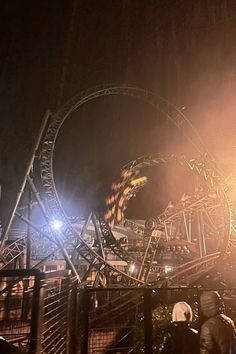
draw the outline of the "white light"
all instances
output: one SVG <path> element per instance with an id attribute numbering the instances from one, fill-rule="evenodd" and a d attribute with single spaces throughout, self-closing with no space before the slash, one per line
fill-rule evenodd
<path id="1" fill-rule="evenodd" d="M 134 264 L 131 264 L 129 268 L 130 272 L 130 273 L 134 273 L 135 269 L 136 269 Z"/>
<path id="2" fill-rule="evenodd" d="M 164 269 L 165 273 L 167 273 L 171 271 L 172 271 L 172 267 L 168 265 L 165 265 Z"/>
<path id="3" fill-rule="evenodd" d="M 53 229 L 58 231 L 62 228 L 63 224 L 61 220 L 58 220 L 56 219 L 52 221 L 51 224 L 51 225 Z"/>

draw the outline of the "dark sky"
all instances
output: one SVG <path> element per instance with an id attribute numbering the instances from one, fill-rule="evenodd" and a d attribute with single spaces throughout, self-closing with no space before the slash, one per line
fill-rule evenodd
<path id="1" fill-rule="evenodd" d="M 235 94 L 236 82 L 235 70 L 236 50 L 236 4 L 234 0 L 178 0 L 95 0 L 5 1 L 1 0 L 0 5 L 0 160 L 1 164 L 0 175 L 2 187 L 2 213 L 6 214 L 16 191 L 29 156 L 29 152 L 38 130 L 45 110 L 49 107 L 54 113 L 69 98 L 81 90 L 109 83 L 127 83 L 148 89 L 171 101 L 178 107 L 186 107 L 184 112 L 200 133 L 208 148 L 217 158 L 220 164 L 232 166 L 236 160 L 236 122 L 235 118 L 236 106 Z M 68 119 L 59 135 L 55 156 L 55 174 L 58 191 L 70 213 L 85 213 L 91 208 L 100 209 L 112 181 L 118 176 L 121 165 L 143 154 L 161 152 L 189 152 L 188 144 L 175 128 L 145 104 L 126 98 L 107 97 L 93 102 L 81 108 Z M 141 216 L 144 205 L 152 205 L 149 214 L 154 212 L 155 206 L 151 200 L 155 184 L 168 186 L 163 173 L 156 173 L 153 183 L 144 196 L 145 200 L 134 206 L 134 214 Z"/>

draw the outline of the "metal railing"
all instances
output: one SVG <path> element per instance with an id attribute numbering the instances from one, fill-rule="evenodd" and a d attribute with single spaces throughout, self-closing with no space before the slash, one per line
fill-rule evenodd
<path id="1" fill-rule="evenodd" d="M 76 319 L 76 306 L 77 282 L 76 278 L 64 277 L 66 278 L 48 279 L 44 282 L 44 295 L 42 301 L 42 311 L 41 334 L 41 353 L 56 354 L 71 353 L 75 345 L 72 339 L 73 334 L 75 333 Z"/>
<path id="2" fill-rule="evenodd" d="M 195 329 L 200 330 L 202 319 L 199 309 L 199 299 L 200 295 L 203 290 L 211 290 L 195 287 L 190 288 L 184 287 L 179 288 L 136 288 L 84 289 L 80 295 L 79 328 L 79 335 L 80 339 L 79 348 L 79 353 L 83 354 L 122 353 L 149 354 L 156 353 L 161 341 L 163 330 L 170 324 L 173 305 L 179 301 L 185 301 L 189 303 L 193 310 L 193 321 L 192 325 Z M 218 291 L 224 301 L 225 307 L 223 311 L 229 316 L 235 320 L 236 318 L 236 289 L 210 289 Z"/>
<path id="3" fill-rule="evenodd" d="M 66 271 L 61 271 L 45 273 L 41 273 L 37 270 L 16 270 L 12 271 L 2 270 L 0 274 L 0 335 L 26 353 L 33 354 L 92 354 L 139 353 L 150 354 L 155 353 L 160 343 L 163 329 L 170 323 L 173 304 L 179 301 L 185 301 L 189 303 L 194 313 L 193 327 L 200 330 L 201 322 L 201 315 L 199 311 L 199 298 L 202 291 L 207 289 L 196 287 L 175 287 L 162 288 L 152 287 L 146 288 L 142 287 L 112 288 L 83 288 L 78 285 L 78 280 Z M 227 289 L 217 289 L 224 301 L 225 307 L 224 312 L 235 320 L 236 316 L 236 289 Z"/>
<path id="4" fill-rule="evenodd" d="M 76 317 L 77 287 L 78 283 L 77 279 L 68 274 L 68 271 L 61 271 L 45 273 L 41 273 L 37 270 L 0 270 L 0 333 L 6 340 L 22 350 L 26 353 L 33 354 L 64 354 L 72 354 L 76 353 Z"/>
<path id="5" fill-rule="evenodd" d="M 26 351 L 26 350 L 30 353 L 34 353 L 35 345 L 35 334 L 38 332 L 37 325 L 39 302 L 39 296 L 38 298 L 42 274 L 37 270 L 0 270 L 0 332 L 7 341 Z"/>

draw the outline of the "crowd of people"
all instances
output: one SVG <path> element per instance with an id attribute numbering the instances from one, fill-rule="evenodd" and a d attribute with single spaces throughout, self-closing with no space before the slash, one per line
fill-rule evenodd
<path id="1" fill-rule="evenodd" d="M 222 303 L 219 294 L 214 291 L 204 291 L 200 297 L 200 310 L 204 320 L 198 331 L 191 327 L 192 318 L 193 314 L 190 305 L 185 302 L 179 302 L 174 305 L 172 313 L 172 323 L 164 330 L 161 342 L 157 349 L 157 354 L 236 354 L 236 329 L 233 320 L 221 312 Z"/>

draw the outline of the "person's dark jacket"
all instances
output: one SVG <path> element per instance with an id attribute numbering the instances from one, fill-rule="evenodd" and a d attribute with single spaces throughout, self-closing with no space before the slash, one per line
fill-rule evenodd
<path id="1" fill-rule="evenodd" d="M 199 354 L 199 345 L 198 332 L 192 328 L 190 326 L 187 321 L 179 321 L 177 322 L 172 322 L 169 326 L 165 331 L 163 336 L 162 341 L 158 347 L 157 354 Z"/>
<path id="2" fill-rule="evenodd" d="M 19 349 L 13 345 L 7 342 L 4 338 L 0 337 L 0 354 L 23 354 L 23 352 Z"/>
<path id="3" fill-rule="evenodd" d="M 236 335 L 235 328 L 233 321 L 228 317 L 221 313 L 220 308 L 220 302 L 219 295 L 215 292 L 206 292 L 201 295 L 200 301 L 200 305 L 202 313 L 207 320 L 203 324 L 201 328 L 200 339 L 200 354 L 229 354 L 229 347 L 231 339 Z"/>

